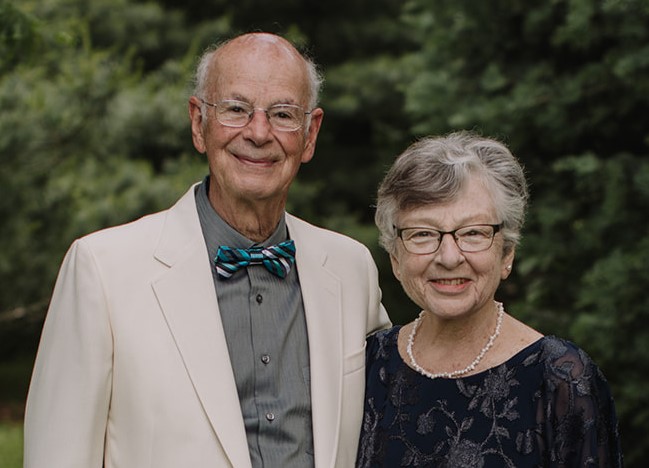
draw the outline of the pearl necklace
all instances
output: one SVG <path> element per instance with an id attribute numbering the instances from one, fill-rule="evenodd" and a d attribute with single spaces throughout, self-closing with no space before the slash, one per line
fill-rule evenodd
<path id="1" fill-rule="evenodd" d="M 481 350 L 477 356 L 468 366 L 463 369 L 450 372 L 431 373 L 426 370 L 417 363 L 413 354 L 412 349 L 416 333 L 421 320 L 424 315 L 425 311 L 422 311 L 414 322 L 413 326 L 408 338 L 406 351 L 410 359 L 410 363 L 415 370 L 421 374 L 432 379 L 441 377 L 448 378 L 454 378 L 465 374 L 474 370 L 477 365 L 492 346 L 495 340 L 500 334 L 502 322 L 504 314 L 504 308 L 502 303 L 494 301 L 498 310 L 497 321 L 494 333 L 490 336 L 486 345 Z"/>

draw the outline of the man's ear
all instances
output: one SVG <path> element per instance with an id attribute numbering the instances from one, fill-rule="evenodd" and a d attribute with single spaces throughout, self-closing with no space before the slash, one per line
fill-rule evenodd
<path id="1" fill-rule="evenodd" d="M 204 136 L 204 125 L 201 102 L 196 96 L 192 96 L 189 100 L 189 114 L 191 125 L 192 139 L 194 146 L 198 152 L 202 154 L 206 152 L 206 146 Z"/>
<path id="2" fill-rule="evenodd" d="M 324 112 L 322 108 L 315 108 L 311 113 L 309 121 L 309 127 L 306 136 L 305 147 L 302 155 L 301 162 L 304 163 L 309 162 L 314 156 L 317 138 L 323 120 Z"/>

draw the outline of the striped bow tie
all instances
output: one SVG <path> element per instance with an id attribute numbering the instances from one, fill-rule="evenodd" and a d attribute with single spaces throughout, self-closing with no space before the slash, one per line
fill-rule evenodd
<path id="1" fill-rule="evenodd" d="M 255 247 L 248 249 L 242 249 L 232 248 L 225 246 L 220 246 L 214 259 L 217 272 L 219 276 L 226 279 L 231 277 L 237 271 L 250 265 L 262 265 L 270 272 L 281 278 L 285 278 L 290 270 L 295 260 L 295 245 L 293 240 L 289 240 L 276 245 L 265 247 Z"/>

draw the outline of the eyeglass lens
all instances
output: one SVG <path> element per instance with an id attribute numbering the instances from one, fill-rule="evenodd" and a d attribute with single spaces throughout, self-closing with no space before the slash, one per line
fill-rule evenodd
<path id="1" fill-rule="evenodd" d="M 248 103 L 240 101 L 229 100 L 225 100 L 214 105 L 216 112 L 217 120 L 222 124 L 226 126 L 237 127 L 244 127 L 252 118 L 255 110 L 261 110 L 265 112 L 271 126 L 277 130 L 290 131 L 298 129 L 304 125 L 305 113 L 301 107 L 294 105 L 284 104 L 274 105 L 267 109 L 257 109 Z"/>
<path id="2" fill-rule="evenodd" d="M 406 249 L 411 253 L 420 254 L 432 253 L 437 251 L 445 234 L 450 234 L 455 241 L 459 249 L 465 252 L 478 252 L 490 248 L 497 229 L 492 225 L 473 225 L 459 228 L 453 231 L 446 232 L 428 228 L 405 228 L 401 230 L 401 238 Z"/>

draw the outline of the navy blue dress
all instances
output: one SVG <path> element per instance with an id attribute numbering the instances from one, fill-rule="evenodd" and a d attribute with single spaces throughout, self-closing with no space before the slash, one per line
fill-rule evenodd
<path id="1" fill-rule="evenodd" d="M 363 421 L 357 460 L 357 467 L 504 467 L 623 467 L 615 408 L 607 382 L 599 369 L 583 351 L 570 342 L 554 337 L 544 337 L 529 346 L 501 365 L 474 375 L 455 379 L 431 379 L 418 373 L 405 364 L 398 352 L 397 339 L 400 326 L 368 336 L 366 377 L 367 382 Z"/>

